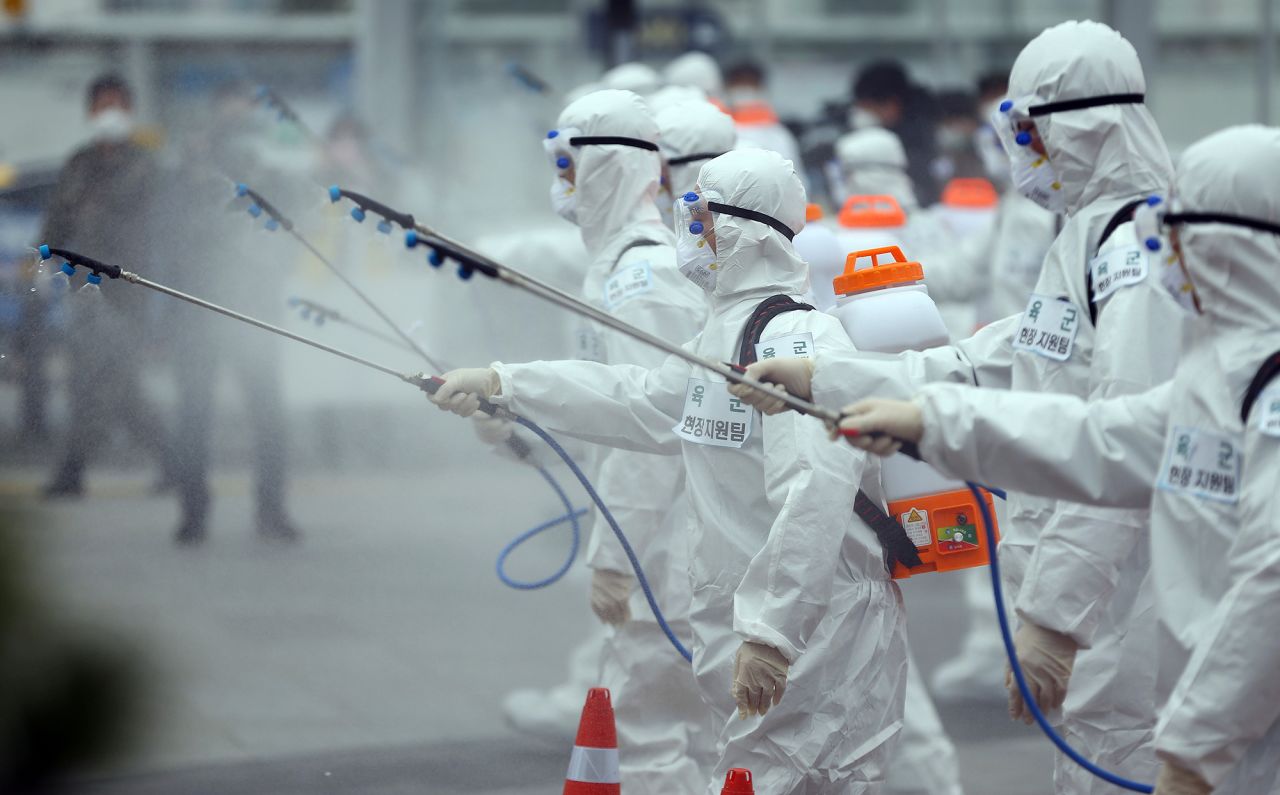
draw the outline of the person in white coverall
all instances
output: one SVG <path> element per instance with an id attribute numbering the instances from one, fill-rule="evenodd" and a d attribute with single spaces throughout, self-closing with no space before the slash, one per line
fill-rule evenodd
<path id="1" fill-rule="evenodd" d="M 736 141 L 736 131 L 732 118 L 716 106 L 704 99 L 678 101 L 654 111 L 661 137 L 660 146 L 664 164 L 662 186 L 658 195 L 658 205 L 666 224 L 670 227 L 674 225 L 673 208 L 676 197 L 694 189 L 700 168 L 706 162 L 733 149 Z"/>
<path id="2" fill-rule="evenodd" d="M 1088 403 L 1061 396 L 986 393 L 945 385 L 926 386 L 910 403 L 872 399 L 851 407 L 850 427 L 917 441 L 924 457 L 949 475 L 987 480 L 1066 499 L 1118 506 L 1150 506 L 1152 570 L 1161 628 L 1148 665 L 1158 665 L 1162 706 L 1155 747 L 1164 763 L 1156 790 L 1161 795 L 1276 793 L 1280 753 L 1280 644 L 1273 629 L 1280 616 L 1280 542 L 1273 514 L 1280 478 L 1280 380 L 1274 380 L 1280 343 L 1280 290 L 1275 277 L 1280 251 L 1280 129 L 1251 125 L 1220 130 L 1190 147 L 1180 160 L 1170 200 L 1143 211 L 1154 223 L 1138 219 L 1141 239 L 1157 241 L 1161 253 L 1151 266 L 1183 307 L 1195 314 L 1175 379 L 1141 394 Z"/>
<path id="3" fill-rule="evenodd" d="M 1014 181 L 1026 195 L 1067 215 L 1023 314 L 995 322 L 961 343 L 883 361 L 819 355 L 811 370 L 762 362 L 753 373 L 825 405 L 842 405 L 865 395 L 909 396 L 927 383 L 940 381 L 1100 398 L 1140 392 L 1172 377 L 1178 358 L 1182 314 L 1147 266 L 1130 221 L 1134 205 L 1167 187 L 1173 171 L 1156 124 L 1142 103 L 1146 84 L 1134 48 L 1114 30 L 1095 22 L 1067 22 L 1045 30 L 1024 48 L 1010 72 L 1010 95 L 995 122 L 1010 151 Z M 1147 533 L 1149 516 L 1142 510 L 1101 509 L 1014 492 L 999 552 L 1002 570 L 1023 622 L 1015 641 L 1046 712 L 1065 703 L 1062 725 L 1066 738 L 1086 756 L 1133 779 L 1154 779 L 1153 729 L 1156 682 L 1149 658 L 1156 637 L 1146 547 L 1136 541 Z M 1060 755 L 1054 765 L 1058 792 L 1096 792 L 1109 788 Z M 1012 715 L 1030 720 L 1016 688 L 1010 689 Z M 748 397 L 772 410 L 776 398 Z"/>
<path id="4" fill-rule="evenodd" d="M 656 367 L 565 362 L 543 362 L 454 371 L 431 400 L 464 416 L 485 396 L 557 433 L 609 445 L 682 456 L 692 511 L 689 523 L 694 667 L 703 699 L 713 708 L 719 731 L 719 762 L 704 791 L 716 795 L 729 767 L 751 768 L 757 791 L 778 795 L 874 793 L 882 790 L 891 750 L 900 729 L 907 662 L 901 594 L 887 573 L 880 542 L 852 508 L 859 485 L 882 504 L 879 471 L 860 450 L 828 443 L 822 423 L 792 413 L 764 418 L 731 399 L 722 380 L 671 356 Z M 791 162 L 764 150 L 735 150 L 702 166 L 690 213 L 681 212 L 677 244 L 683 269 L 709 293 L 712 307 L 706 326 L 686 347 L 695 354 L 719 361 L 738 360 L 745 324 L 761 304 L 775 295 L 797 300 L 806 289 L 806 269 L 789 240 L 805 220 L 805 193 Z M 852 346 L 836 318 L 814 311 L 789 311 L 768 322 L 760 339 L 852 355 Z"/>
<path id="5" fill-rule="evenodd" d="M 662 75 L 668 86 L 692 87 L 701 91 L 709 98 L 719 102 L 724 92 L 723 76 L 716 60 L 706 53 L 699 51 L 690 51 L 674 58 L 663 68 Z"/>
<path id="6" fill-rule="evenodd" d="M 546 139 L 555 174 L 552 193 L 558 212 L 577 223 L 590 258 L 583 284 L 583 296 L 594 305 L 642 329 L 677 343 L 696 335 L 709 311 L 705 296 L 677 271 L 672 230 L 662 223 L 655 201 L 661 175 L 658 127 L 643 99 L 629 91 L 603 90 L 574 102 L 561 113 L 555 135 Z M 617 716 L 622 781 L 630 793 L 693 791 L 704 786 L 712 756 L 710 713 L 700 702 L 690 666 L 670 645 L 636 586 L 628 560 L 603 518 L 596 518 L 586 557 L 593 573 L 590 604 L 600 620 L 615 626 L 601 657 L 601 684 L 611 689 Z M 682 537 L 686 509 L 682 473 L 661 456 L 610 449 L 601 458 L 595 486 L 634 546 L 659 603 L 678 638 L 690 641 L 688 566 Z M 662 355 L 623 336 L 599 330 L 602 360 L 650 367 L 660 362 Z M 617 143 L 598 142 L 601 137 L 624 139 Z"/>

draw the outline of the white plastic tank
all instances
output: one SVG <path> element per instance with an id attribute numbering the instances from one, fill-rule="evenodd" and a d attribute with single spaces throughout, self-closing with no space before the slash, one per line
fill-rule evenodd
<path id="1" fill-rule="evenodd" d="M 839 319 L 858 350 L 892 354 L 938 346 L 949 342 L 947 328 L 927 289 L 922 264 L 907 260 L 899 246 L 891 245 L 849 253 L 844 272 L 832 283 L 838 300 L 831 314 Z M 882 483 L 890 514 L 904 527 L 925 563 L 912 571 L 899 566 L 893 576 L 902 577 L 921 572 L 947 570 L 984 565 L 987 560 L 980 510 L 964 482 L 945 477 L 929 465 L 901 454 L 882 460 Z"/>
<path id="2" fill-rule="evenodd" d="M 806 299 L 817 309 L 824 312 L 834 308 L 836 300 L 833 285 L 834 279 L 842 272 L 847 251 L 834 231 L 825 219 L 822 207 L 812 203 L 807 206 L 805 227 L 795 235 L 793 242 L 796 253 L 809 265 L 810 292 Z"/>

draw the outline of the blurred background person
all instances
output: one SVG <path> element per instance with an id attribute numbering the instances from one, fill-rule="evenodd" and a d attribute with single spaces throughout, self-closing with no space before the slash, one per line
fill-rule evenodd
<path id="1" fill-rule="evenodd" d="M 161 416 L 142 389 L 142 370 L 150 345 L 139 342 L 147 339 L 143 296 L 137 291 L 112 291 L 87 312 L 84 302 L 71 302 L 71 294 L 59 296 L 72 324 L 65 339 L 69 358 L 68 381 L 71 415 L 61 446 L 62 453 L 44 493 L 48 497 L 81 497 L 85 489 L 85 469 L 108 435 L 116 426 L 128 431 L 136 447 L 147 450 L 161 469 L 158 490 L 171 486 L 174 473 L 169 440 Z M 85 97 L 93 139 L 72 156 L 60 173 L 39 239 L 59 248 L 98 252 L 97 259 L 138 266 L 151 260 L 149 218 L 159 189 L 156 155 L 133 140 L 134 127 L 132 90 L 119 76 L 107 74 L 92 81 Z M 125 345 L 108 345 L 114 339 L 140 341 Z M 29 309 L 43 311 L 37 304 Z"/>
<path id="2" fill-rule="evenodd" d="M 758 61 L 744 60 L 730 67 L 725 74 L 725 97 L 730 113 L 734 119 L 738 135 L 738 148 L 758 148 L 774 151 L 797 164 L 801 163 L 799 147 L 793 134 L 781 122 L 767 96 L 765 68 Z"/>
<path id="3" fill-rule="evenodd" d="M 909 163 L 908 171 L 917 195 L 924 205 L 932 204 L 939 197 L 939 188 L 930 168 L 937 154 L 935 130 L 937 126 L 938 106 L 928 89 L 913 83 L 901 61 L 889 59 L 871 62 L 858 70 L 853 79 L 849 126 L 855 131 L 870 127 L 882 127 L 895 133 L 901 141 Z"/>

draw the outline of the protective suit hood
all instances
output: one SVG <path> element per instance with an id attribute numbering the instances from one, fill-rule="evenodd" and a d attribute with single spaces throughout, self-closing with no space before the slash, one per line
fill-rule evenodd
<path id="1" fill-rule="evenodd" d="M 636 238 L 668 243 L 672 240 L 672 232 L 663 224 L 655 202 L 661 176 L 659 152 L 619 144 L 593 144 L 573 148 L 576 189 L 578 193 L 577 221 L 589 254 L 593 261 L 609 255 L 608 249 L 620 248 Z M 559 129 L 576 128 L 581 136 L 621 136 L 657 143 L 659 139 L 658 127 L 643 99 L 631 91 L 600 90 L 575 101 L 561 113 L 558 122 Z"/>
<path id="2" fill-rule="evenodd" d="M 723 78 L 717 62 L 708 54 L 698 51 L 691 51 L 675 58 L 664 68 L 664 76 L 668 85 L 694 87 L 712 96 L 717 96 L 723 92 Z"/>
<path id="3" fill-rule="evenodd" d="M 713 154 L 717 156 L 733 149 L 737 139 L 736 129 L 732 117 L 703 99 L 670 105 L 658 112 L 655 118 L 661 137 L 661 147 L 668 161 L 700 154 Z M 682 164 L 677 162 L 669 165 L 670 190 L 672 194 L 677 196 L 694 189 L 700 168 L 708 159 L 699 159 Z"/>
<path id="4" fill-rule="evenodd" d="M 642 95 L 648 95 L 658 90 L 662 85 L 662 78 L 653 68 L 645 64 L 637 62 L 628 62 L 619 65 L 609 70 L 602 76 L 601 81 L 604 88 L 611 89 L 633 91 Z"/>
<path id="5" fill-rule="evenodd" d="M 1035 116 L 1034 120 L 1053 168 L 1062 184 L 1068 215 L 1100 199 L 1129 197 L 1147 190 L 1156 192 L 1171 181 L 1172 167 L 1167 149 L 1153 117 L 1143 104 L 1112 104 Z M 1112 95 L 1146 94 L 1145 77 L 1135 49 L 1118 32 L 1103 24 L 1091 21 L 1068 21 L 1044 30 L 1022 49 L 1011 70 L 1009 85 L 1010 100 L 1030 99 L 1031 106 Z"/>
<path id="6" fill-rule="evenodd" d="M 761 300 L 775 294 L 804 294 L 808 288 L 808 268 L 786 236 L 767 224 L 718 212 L 714 220 L 719 276 L 712 296 L 713 310 L 724 304 L 758 296 Z M 718 157 L 703 166 L 698 177 L 698 185 L 707 200 L 766 214 L 798 233 L 805 225 L 807 195 L 791 161 L 772 151 L 741 148 Z"/>
<path id="7" fill-rule="evenodd" d="M 847 196 L 868 195 L 891 195 L 904 210 L 911 211 L 919 206 L 911 180 L 906 171 L 908 162 L 904 147 L 896 134 L 881 127 L 867 127 L 842 136 L 836 141 L 836 156 L 842 172 L 844 188 Z"/>
<path id="8" fill-rule="evenodd" d="M 1230 224 L 1196 223 L 1177 225 L 1183 257 L 1198 292 L 1205 316 L 1226 331 L 1245 329 L 1280 336 L 1280 285 L 1275 278 L 1280 261 L 1280 236 Z M 1208 136 L 1187 149 L 1180 159 L 1173 192 L 1178 212 L 1220 213 L 1280 224 L 1280 129 L 1255 125 L 1231 127 Z"/>

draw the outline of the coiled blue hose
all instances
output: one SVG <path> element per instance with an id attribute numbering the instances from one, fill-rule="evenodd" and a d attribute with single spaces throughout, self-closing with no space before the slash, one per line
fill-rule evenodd
<path id="1" fill-rule="evenodd" d="M 554 519 L 542 523 L 526 531 L 507 544 L 499 553 L 496 563 L 496 572 L 499 579 L 508 586 L 520 590 L 534 590 L 544 588 L 560 580 L 570 569 L 578 553 L 581 539 L 580 517 L 588 511 L 584 508 L 575 509 L 569 498 L 556 480 L 544 467 L 539 465 L 537 469 L 539 473 L 550 485 L 564 505 L 566 513 Z M 508 575 L 505 570 L 507 558 L 522 544 L 534 537 L 566 522 L 570 523 L 572 532 L 570 549 L 564 564 L 555 572 L 542 580 L 528 581 L 518 580 Z"/>
<path id="2" fill-rule="evenodd" d="M 561 458 L 574 474 L 608 523 L 621 545 L 632 567 L 645 598 L 656 621 L 670 642 L 686 661 L 692 662 L 692 654 L 681 642 L 674 633 L 657 603 L 639 560 L 625 535 L 615 519 L 586 476 L 572 458 L 552 436 L 536 424 L 522 417 L 516 417 L 515 421 L 531 431 L 545 442 Z M 571 556 L 561 574 L 573 560 Z M 575 552 L 577 538 L 575 532 Z"/>
<path id="3" fill-rule="evenodd" d="M 1132 781 L 1102 768 L 1082 756 L 1063 739 L 1048 722 L 1031 694 L 1018 660 L 1004 606 L 1004 599 L 998 560 L 994 518 L 986 500 L 981 497 L 979 484 L 967 482 L 968 487 L 978 502 L 984 520 L 988 548 L 991 552 L 989 569 L 996 605 L 996 611 L 1003 641 L 1010 666 L 1024 701 L 1042 731 L 1061 752 L 1093 775 L 1118 787 L 1139 793 L 1153 793 L 1153 785 Z"/>

